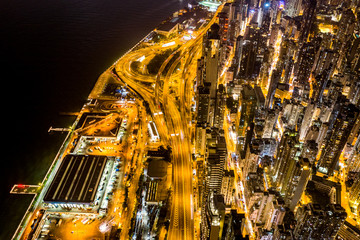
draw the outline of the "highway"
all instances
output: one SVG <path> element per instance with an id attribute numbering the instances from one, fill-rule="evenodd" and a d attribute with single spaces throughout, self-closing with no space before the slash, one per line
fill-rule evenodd
<path id="1" fill-rule="evenodd" d="M 182 78 L 178 89 L 180 106 L 177 106 L 175 98 L 164 93 L 170 92 L 168 89 L 169 86 L 168 81 L 165 81 L 162 101 L 165 107 L 165 115 L 169 124 L 169 128 L 176 134 L 171 138 L 175 150 L 173 158 L 179 161 L 174 161 L 174 191 L 170 225 L 169 234 L 169 239 L 194 239 L 194 219 L 193 198 L 192 200 L 193 193 L 192 184 L 191 135 L 188 127 L 189 117 L 189 105 L 185 104 L 189 95 L 185 93 L 191 92 L 193 91 L 185 91 L 185 83 L 188 82 L 187 86 L 191 86 L 190 82 L 195 78 L 194 74 L 196 74 L 196 63 L 194 56 L 200 53 L 201 48 L 197 44 L 196 51 L 191 51 L 191 55 L 188 50 L 184 55 L 185 59 L 182 67 L 183 71 Z M 182 56 L 180 56 L 174 63 L 172 67 L 177 65 Z M 195 68 L 193 71 L 186 72 L 191 66 Z"/>
<path id="2" fill-rule="evenodd" d="M 172 149 L 173 179 L 171 205 L 170 225 L 168 235 L 168 239 L 194 239 L 194 220 L 193 197 L 192 175 L 191 142 L 191 131 L 189 125 L 191 117 L 190 112 L 192 93 L 191 87 L 196 76 L 196 61 L 200 54 L 203 37 L 212 24 L 216 22 L 217 18 L 217 13 L 223 9 L 221 5 L 218 10 L 204 28 L 198 30 L 194 35 L 196 38 L 190 40 L 183 44 L 165 60 L 156 76 L 142 74 L 131 69 L 131 63 L 144 56 L 147 59 L 153 57 L 155 52 L 162 48 L 162 44 L 153 45 L 130 52 L 117 61 L 114 67 L 117 79 L 125 83 L 140 96 L 138 96 L 148 103 L 155 123 L 158 129 L 162 144 L 166 146 L 170 145 Z M 177 52 L 178 56 L 165 74 L 164 69 Z M 180 73 L 174 70 L 180 62 Z M 171 84 L 173 79 L 177 79 L 180 84 Z M 152 84 L 147 83 L 155 83 L 155 88 Z M 176 42 L 180 42 L 177 38 Z"/>
<path id="3" fill-rule="evenodd" d="M 162 102 L 165 107 L 165 114 L 169 129 L 176 133 L 172 140 L 174 159 L 173 165 L 174 173 L 174 190 L 171 214 L 171 218 L 168 239 L 194 239 L 194 219 L 193 196 L 192 173 L 191 144 L 191 133 L 189 127 L 189 118 L 190 106 L 189 102 L 192 98 L 188 94 L 193 92 L 190 87 L 196 76 L 196 61 L 200 55 L 203 36 L 214 22 L 215 24 L 217 13 L 222 10 L 222 5 L 218 11 L 204 29 L 200 30 L 196 38 L 191 40 L 177 50 L 181 52 L 179 57 L 172 65 L 169 71 L 171 75 L 172 70 L 183 57 L 184 59 L 181 67 L 182 71 L 179 88 L 174 92 L 179 92 L 179 101 L 178 106 L 173 96 L 168 96 L 168 82 L 165 78 L 164 85 Z M 169 78 L 169 74 L 165 77 Z"/>
<path id="4" fill-rule="evenodd" d="M 147 121 L 154 120 L 160 136 L 160 145 L 171 146 L 172 152 L 172 163 L 173 175 L 169 228 L 167 234 L 167 239 L 198 239 L 199 233 L 194 231 L 199 228 L 199 216 L 194 213 L 193 177 L 192 144 L 192 137 L 195 129 L 192 123 L 191 107 L 194 96 L 193 86 L 197 71 L 197 60 L 201 57 L 203 37 L 212 25 L 218 21 L 217 16 L 224 6 L 220 5 L 216 13 L 199 29 L 194 31 L 192 39 L 184 41 L 182 33 L 167 42 L 163 42 L 151 44 L 145 44 L 140 48 L 135 47 L 126 53 L 101 75 L 88 98 L 96 98 L 100 96 L 109 78 L 113 78 L 125 85 L 137 95 L 137 104 L 141 110 L 141 114 L 137 115 L 131 110 L 131 122 L 136 115 L 140 118 L 140 130 L 137 137 L 138 141 L 134 150 L 127 143 L 123 145 L 124 150 L 123 157 L 125 173 L 131 169 L 133 176 L 128 192 L 128 196 L 126 211 L 122 211 L 120 206 L 125 199 L 122 192 L 125 182 L 120 183 L 121 187 L 113 196 L 114 202 L 109 205 L 109 214 L 104 220 L 108 223 L 113 223 L 122 228 L 121 239 L 128 239 L 131 219 L 136 211 L 136 192 L 143 166 L 139 167 L 146 150 Z M 164 61 L 156 75 L 148 74 L 145 67 L 154 56 L 169 49 L 174 52 Z M 96 125 L 100 126 L 109 126 L 112 119 L 118 115 L 111 114 Z M 146 113 L 145 108 L 141 106 L 141 101 L 146 102 L 151 112 L 151 119 Z M 134 69 L 132 65 L 135 61 L 141 64 L 140 69 Z M 235 145 L 231 140 L 227 139 L 228 145 L 234 151 Z M 92 127 L 80 129 L 82 131 L 95 131 Z M 278 36 L 277 47 L 279 48 L 282 36 Z M 236 188 L 237 197 L 243 190 Z M 233 54 L 225 66 L 229 67 Z M 228 135 L 228 126 L 225 122 L 226 135 Z M 174 45 L 166 45 L 170 42 L 174 42 Z M 132 153 L 134 156 L 131 167 Z M 240 211 L 244 210 L 238 206 Z"/>
<path id="5" fill-rule="evenodd" d="M 129 191 L 126 211 L 121 211 L 119 206 L 124 200 L 122 189 L 114 193 L 114 203 L 109 205 L 109 216 L 104 220 L 122 227 L 121 239 L 127 239 L 131 225 L 131 219 L 136 208 L 136 192 L 143 167 L 136 167 L 141 161 L 146 149 L 146 138 L 139 137 L 147 135 L 146 123 L 151 120 L 155 121 L 160 137 L 160 145 L 171 146 L 172 152 L 172 163 L 173 175 L 170 215 L 170 223 L 166 239 L 195 239 L 199 238 L 199 232 L 194 232 L 200 228 L 194 224 L 199 224 L 199 216 L 194 213 L 193 177 L 192 144 L 192 138 L 194 131 L 194 127 L 191 122 L 191 107 L 194 96 L 193 86 L 197 70 L 197 59 L 201 58 L 203 37 L 212 25 L 218 21 L 217 15 L 222 9 L 222 4 L 211 18 L 199 29 L 194 31 L 192 40 L 183 41 L 183 33 L 168 41 L 175 42 L 175 45 L 168 45 L 164 42 L 149 44 L 145 44 L 140 48 L 134 48 L 125 54 L 100 76 L 98 81 L 90 94 L 89 98 L 96 98 L 100 96 L 107 81 L 112 78 L 124 84 L 138 96 L 137 103 L 142 110 L 140 123 L 141 129 L 138 135 L 138 143 L 133 152 L 126 147 L 124 153 L 124 165 L 125 171 L 133 169 L 133 177 Z M 145 66 L 155 55 L 170 49 L 174 52 L 164 61 L 156 75 L 147 74 Z M 141 100 L 149 105 L 152 120 L 141 105 Z M 131 66 L 134 62 L 141 62 L 140 72 Z M 130 165 L 131 156 L 127 153 L 135 153 L 132 167 Z M 105 120 L 99 124 L 107 125 Z M 89 129 L 81 129 L 85 131 Z"/>

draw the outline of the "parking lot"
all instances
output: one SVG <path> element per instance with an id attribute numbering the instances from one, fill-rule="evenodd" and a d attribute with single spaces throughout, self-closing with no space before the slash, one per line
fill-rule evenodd
<path id="1" fill-rule="evenodd" d="M 93 214 L 79 214 L 56 213 L 52 214 L 48 214 L 41 230 L 41 233 L 39 239 L 88 239 L 104 239 L 104 234 L 100 232 L 99 226 L 101 223 L 101 219 L 97 219 L 97 215 Z"/>
<path id="2" fill-rule="evenodd" d="M 96 138 L 90 137 L 81 137 L 78 144 L 74 150 L 74 153 L 79 154 L 94 155 L 115 156 L 121 155 L 123 146 L 119 142 L 114 140 L 115 139 Z"/>

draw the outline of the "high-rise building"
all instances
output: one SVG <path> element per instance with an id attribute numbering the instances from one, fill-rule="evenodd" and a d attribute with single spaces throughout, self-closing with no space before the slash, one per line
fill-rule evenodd
<path id="1" fill-rule="evenodd" d="M 279 123 L 282 128 L 285 129 L 285 128 L 289 129 L 294 130 L 299 128 L 299 121 L 301 118 L 303 110 L 303 106 L 300 102 L 292 100 L 284 99 L 282 104 L 283 108 L 281 112 L 281 117 L 279 117 L 280 121 Z"/>
<path id="2" fill-rule="evenodd" d="M 301 6 L 302 0 L 289 0 L 285 6 L 285 10 L 287 15 L 291 17 L 295 17 L 299 15 L 301 10 Z"/>
<path id="3" fill-rule="evenodd" d="M 206 159 L 207 172 L 206 177 L 207 193 L 210 191 L 220 193 L 222 184 L 223 173 L 224 169 L 224 162 L 222 162 L 219 156 L 216 152 L 212 153 L 211 151 Z"/>
<path id="4" fill-rule="evenodd" d="M 350 102 L 359 108 L 360 108 L 360 82 L 356 80 L 360 78 L 359 77 L 358 75 L 353 75 L 352 78 L 352 82 L 351 80 L 349 95 L 348 95 Z"/>
<path id="5" fill-rule="evenodd" d="M 299 157 L 301 153 L 300 148 L 300 144 L 298 138 L 298 134 L 296 131 L 286 130 L 283 135 L 277 149 L 275 164 L 272 170 L 272 175 L 273 185 L 279 190 L 282 195 L 285 195 L 288 185 L 291 180 L 291 171 L 295 168 L 297 161 L 297 157 Z"/>
<path id="6" fill-rule="evenodd" d="M 301 127 L 299 133 L 299 139 L 300 141 L 304 141 L 306 135 L 311 125 L 313 113 L 315 108 L 315 106 L 314 102 L 310 101 L 309 100 L 307 107 L 306 105 L 305 111 L 301 125 Z"/>
<path id="7" fill-rule="evenodd" d="M 205 155 L 206 147 L 206 129 L 209 123 L 209 109 L 210 95 L 210 91 L 209 84 L 205 84 L 205 85 L 198 86 L 197 91 L 195 94 L 197 106 L 196 104 L 196 117 L 195 140 L 195 154 L 200 155 L 204 156 Z"/>
<path id="8" fill-rule="evenodd" d="M 244 80 L 248 81 L 252 81 L 256 79 L 260 71 L 260 65 L 261 67 L 260 59 L 258 59 L 258 55 L 259 47 L 261 41 L 261 37 L 259 29 L 254 26 L 248 26 L 245 31 L 241 55 L 240 69 L 239 73 L 237 77 Z"/>
<path id="9" fill-rule="evenodd" d="M 263 157 L 267 156 L 271 158 L 276 155 L 275 154 L 277 149 L 278 144 L 276 140 L 273 138 L 264 138 L 262 139 L 263 141 L 260 156 L 260 157 L 264 158 Z"/>
<path id="10" fill-rule="evenodd" d="M 231 206 L 231 205 L 233 201 L 233 196 L 235 188 L 235 175 L 234 170 L 224 170 L 224 172 L 222 182 L 221 193 L 224 197 L 224 202 L 226 206 Z"/>
<path id="11" fill-rule="evenodd" d="M 360 240 L 360 231 L 357 227 L 350 224 L 349 222 L 345 221 L 343 225 L 340 228 L 337 234 L 336 239 L 339 240 Z"/>
<path id="12" fill-rule="evenodd" d="M 198 158 L 196 162 L 196 166 L 197 182 L 197 193 L 198 197 L 197 200 L 198 200 L 197 204 L 200 208 L 203 204 L 204 196 L 203 196 L 205 192 L 205 172 L 204 159 L 200 158 Z"/>
<path id="13" fill-rule="evenodd" d="M 339 23 L 339 31 L 338 31 L 336 36 L 336 40 L 334 44 L 334 49 L 338 51 L 339 55 L 336 68 L 341 72 L 344 70 L 347 63 L 346 58 L 351 46 L 351 44 L 347 41 L 351 39 L 354 32 L 356 20 L 356 18 L 352 10 L 347 8 L 344 8 Z"/>
<path id="14" fill-rule="evenodd" d="M 314 22 L 316 18 L 316 7 L 317 1 L 315 0 L 305 0 L 303 1 L 304 5 L 304 9 L 302 17 L 300 35 L 299 40 L 300 46 L 303 43 L 307 42 L 308 40 L 309 35 L 312 30 Z"/>
<path id="15" fill-rule="evenodd" d="M 325 202 L 329 203 L 336 204 L 341 204 L 341 191 L 342 187 L 340 183 L 334 182 L 319 176 L 312 174 L 310 182 L 309 180 L 310 185 L 312 185 L 317 194 L 321 194 L 319 195 L 326 199 L 319 199 L 315 196 L 313 200 L 313 203 L 324 203 L 324 202 L 323 200 L 327 200 Z"/>
<path id="16" fill-rule="evenodd" d="M 349 103 L 343 96 L 338 98 L 333 111 L 328 131 L 323 144 L 324 146 L 321 152 L 321 155 L 317 166 L 319 171 L 332 176 L 334 170 L 337 168 L 338 164 L 339 158 L 349 136 L 353 126 L 358 116 L 359 111 L 354 105 Z"/>
<path id="17" fill-rule="evenodd" d="M 294 231 L 294 235 L 295 239 L 301 240 L 314 239 L 334 239 L 341 226 L 343 225 L 347 216 L 345 209 L 338 204 L 329 204 L 328 206 L 324 206 L 317 204 L 308 204 L 297 209 L 296 215 L 296 219 L 297 223 Z"/>
<path id="18" fill-rule="evenodd" d="M 233 35 L 234 31 L 232 27 L 234 25 L 232 20 L 233 18 L 234 12 L 234 8 L 232 4 L 230 3 L 225 3 L 223 8 L 222 10 L 218 15 L 220 31 L 219 30 L 220 40 L 220 51 L 219 66 L 221 69 L 225 66 L 226 62 L 226 61 L 230 55 L 231 51 L 229 47 L 229 46 L 233 46 L 234 43 L 232 41 L 234 37 Z"/>
<path id="19" fill-rule="evenodd" d="M 245 214 L 243 213 L 237 213 L 236 209 L 231 209 L 230 214 L 228 214 L 224 217 L 227 218 L 225 221 L 223 233 L 221 239 L 230 240 L 234 240 L 232 239 L 239 240 L 249 240 L 249 236 L 244 234 L 245 230 L 245 225 L 246 221 Z"/>
<path id="20" fill-rule="evenodd" d="M 316 103 L 322 103 L 323 101 L 324 93 L 326 89 L 328 86 L 328 82 L 332 80 L 330 80 L 331 69 L 324 69 L 320 74 L 315 77 L 315 80 L 313 84 L 312 83 L 313 89 L 313 93 L 311 97 L 313 98 Z"/>
<path id="21" fill-rule="evenodd" d="M 283 34 L 284 40 L 282 40 L 281 45 L 279 56 L 277 64 L 277 68 L 282 72 L 281 76 L 280 83 L 288 84 L 290 79 L 292 69 L 294 65 L 294 59 L 295 53 L 297 49 L 295 41 L 288 38 L 286 38 L 286 29 L 284 34 L 283 32 Z M 285 26 L 281 26 L 282 29 Z"/>
<path id="22" fill-rule="evenodd" d="M 261 152 L 260 145 L 261 143 L 262 145 L 261 139 L 254 139 L 249 146 L 246 151 L 245 157 L 244 161 L 242 161 L 240 162 L 240 166 L 242 169 L 243 173 L 245 176 L 249 173 L 252 172 L 256 172 L 257 169 L 259 164 L 259 157 Z"/>
<path id="23" fill-rule="evenodd" d="M 204 56 L 203 56 L 197 60 L 197 64 L 196 79 L 196 84 L 197 88 L 199 86 L 203 86 L 204 84 L 205 74 L 204 67 L 205 69 Z"/>
<path id="24" fill-rule="evenodd" d="M 264 129 L 263 133 L 262 138 L 272 138 L 272 134 L 274 130 L 278 117 L 279 111 L 276 109 L 268 109 L 266 112 L 265 122 Z"/>
<path id="25" fill-rule="evenodd" d="M 360 138 L 358 134 L 357 140 L 354 145 L 353 149 L 349 157 L 348 161 L 348 167 L 347 171 L 350 172 L 360 172 Z"/>
<path id="26" fill-rule="evenodd" d="M 247 209 L 249 209 L 249 215 L 250 215 L 256 210 L 254 207 L 262 198 L 264 195 L 265 190 L 264 186 L 263 169 L 259 168 L 258 167 L 257 172 L 252 172 L 245 176 L 244 187 L 244 195 Z"/>
<path id="27" fill-rule="evenodd" d="M 201 156 L 205 156 L 206 150 L 206 134 L 207 130 L 206 125 L 199 123 L 196 124 L 195 133 L 195 154 Z"/>
<path id="28" fill-rule="evenodd" d="M 295 81 L 294 79 L 295 86 L 299 88 L 301 90 L 301 94 L 300 95 L 306 100 L 309 96 L 310 89 L 309 78 L 311 73 L 311 69 L 313 65 L 315 59 L 315 55 L 317 51 L 318 46 L 315 43 L 311 42 L 307 43 L 307 42 L 302 45 L 302 46 L 299 52 L 297 60 L 294 66 L 294 73 Z"/>
<path id="29" fill-rule="evenodd" d="M 214 112 L 215 110 L 214 119 L 214 127 L 218 128 L 219 129 L 223 129 L 224 116 L 226 101 L 226 96 L 225 89 L 224 85 L 220 84 L 219 85 L 216 94 L 216 98 L 215 107 Z"/>
<path id="30" fill-rule="evenodd" d="M 217 240 L 221 238 L 225 217 L 225 207 L 223 195 L 210 193 L 207 198 L 205 205 L 203 208 L 201 224 L 201 239 L 206 240 Z"/>
<path id="31" fill-rule="evenodd" d="M 360 209 L 359 210 L 360 198 L 360 172 L 356 172 L 358 173 L 355 173 L 354 182 L 351 187 L 349 193 L 349 203 L 352 208 L 353 208 L 356 213 L 358 213 Z"/>
<path id="32" fill-rule="evenodd" d="M 253 208 L 257 210 L 252 212 L 251 219 L 255 224 L 257 229 L 263 229 L 270 230 L 277 225 L 280 224 L 285 214 L 285 206 L 279 193 L 269 188 L 269 191 L 265 191 L 258 204 Z"/>
<path id="33" fill-rule="evenodd" d="M 346 182 L 348 189 L 342 189 L 342 183 L 349 171 L 360 173 L 359 153 L 360 143 L 360 86 L 359 82 L 360 48 L 359 0 L 343 3 L 339 0 L 237 0 L 225 4 L 217 16 L 217 21 L 204 36 L 202 57 L 198 61 L 196 88 L 196 105 L 195 154 L 199 180 L 196 191 L 201 195 L 198 204 L 202 206 L 201 239 L 239 239 L 245 225 L 245 219 L 229 209 L 243 205 L 238 201 L 241 197 L 256 238 L 261 240 L 284 239 L 334 239 L 347 215 L 341 205 L 341 192 L 348 190 L 351 210 L 356 212 L 360 198 L 360 178 Z M 244 189 L 235 195 L 237 177 L 241 178 Z M 241 174 L 226 167 L 235 164 L 241 170 Z M 227 151 L 226 140 L 231 146 Z M 301 205 L 310 200 L 311 204 Z"/>
<path id="34" fill-rule="evenodd" d="M 219 30 L 220 36 L 220 41 L 222 45 L 227 43 L 229 35 L 228 36 L 229 30 L 229 17 L 231 9 L 231 3 L 225 3 L 223 8 L 221 12 L 218 14 L 220 31 Z"/>
<path id="35" fill-rule="evenodd" d="M 305 190 L 307 184 L 310 177 L 311 171 L 311 165 L 308 159 L 300 158 L 291 174 L 289 185 L 287 188 L 287 192 L 286 199 L 289 203 L 290 201 L 289 207 L 291 211 L 295 211 L 294 210 L 298 203 L 302 195 Z"/>
<path id="36" fill-rule="evenodd" d="M 224 136 L 219 136 L 217 132 L 211 132 L 212 137 L 208 141 L 206 164 L 207 171 L 206 178 L 206 191 L 207 193 L 211 192 L 215 192 L 220 195 L 222 185 L 222 181 L 226 160 L 227 155 L 226 142 Z"/>
<path id="37" fill-rule="evenodd" d="M 234 56 L 235 62 L 235 67 L 236 71 L 235 72 L 235 76 L 237 76 L 239 74 L 240 70 L 240 66 L 242 57 L 243 41 L 243 36 L 239 35 L 236 40 L 235 47 L 235 52 Z"/>
<path id="38" fill-rule="evenodd" d="M 241 110 L 240 114 L 239 125 L 238 136 L 242 137 L 246 137 L 246 132 L 251 122 L 253 122 L 254 117 L 257 106 L 257 100 L 255 92 L 253 88 L 249 85 L 244 85 L 240 96 L 240 105 Z"/>
<path id="39" fill-rule="evenodd" d="M 268 86 L 266 98 L 265 103 L 265 107 L 268 108 L 273 108 L 273 104 L 275 96 L 276 89 L 281 78 L 281 74 L 280 70 L 276 69 L 275 69 L 272 74 L 271 77 L 270 82 Z"/>
<path id="40" fill-rule="evenodd" d="M 314 164 L 315 162 L 318 151 L 318 145 L 315 140 L 306 140 L 304 144 L 303 143 L 302 152 L 301 156 L 304 158 L 307 158 L 311 164 Z"/>
<path id="41" fill-rule="evenodd" d="M 215 98 L 217 86 L 219 67 L 219 59 L 220 39 L 219 30 L 220 28 L 218 24 L 213 24 L 204 37 L 203 44 L 204 67 L 205 75 L 204 82 L 209 83 L 210 85 L 210 98 L 213 99 Z"/>
<path id="42" fill-rule="evenodd" d="M 314 62 L 313 67 L 311 71 L 314 77 L 315 76 L 316 76 L 323 72 L 324 70 L 329 69 L 330 69 L 330 75 L 331 75 L 333 68 L 336 64 L 338 58 L 337 54 L 338 55 L 336 51 L 329 49 L 322 49 L 320 50 L 319 50 Z"/>
<path id="43" fill-rule="evenodd" d="M 360 54 L 360 36 L 354 34 L 352 35 L 351 36 L 349 42 L 350 42 L 350 46 L 349 50 L 346 55 L 347 62 L 350 63 L 351 69 L 354 72 L 359 70 L 360 66 L 360 60 L 359 62 Z"/>
<path id="44" fill-rule="evenodd" d="M 197 123 L 204 125 L 206 125 L 209 121 L 209 109 L 210 93 L 210 89 L 208 85 L 203 85 L 205 86 L 199 86 L 196 94 L 197 110 Z"/>

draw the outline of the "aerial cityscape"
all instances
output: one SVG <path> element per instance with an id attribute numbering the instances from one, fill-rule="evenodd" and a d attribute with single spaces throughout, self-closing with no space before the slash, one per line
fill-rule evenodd
<path id="1" fill-rule="evenodd" d="M 14 184 L 10 194 L 32 194 L 33 199 L 13 236 L 13 240 L 50 239 L 160 239 L 212 239 L 286 240 L 327 239 L 360 240 L 360 0 L 271 0 L 195 1 L 176 11 L 119 58 L 100 75 L 83 106 L 76 114 L 76 119 L 70 127 L 50 127 L 49 132 L 65 132 L 66 137 L 42 182 L 37 184 Z"/>

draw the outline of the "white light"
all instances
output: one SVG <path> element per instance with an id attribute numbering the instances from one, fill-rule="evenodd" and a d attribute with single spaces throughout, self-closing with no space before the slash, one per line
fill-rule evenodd
<path id="1" fill-rule="evenodd" d="M 191 208 L 191 219 L 193 219 L 193 203 L 192 194 L 190 194 L 190 198 Z"/>
<path id="2" fill-rule="evenodd" d="M 142 62 L 145 58 L 145 55 L 141 57 L 136 61 Z"/>
<path id="3" fill-rule="evenodd" d="M 175 41 L 171 41 L 173 42 L 166 43 L 161 46 L 163 47 L 167 47 L 172 46 L 176 44 Z"/>
<path id="4" fill-rule="evenodd" d="M 191 39 L 191 36 L 189 36 L 185 35 L 184 37 L 183 35 L 183 40 L 187 41 Z"/>
<path id="5" fill-rule="evenodd" d="M 99 226 L 99 229 L 102 234 L 103 233 L 107 232 L 109 230 L 109 226 L 108 228 L 109 224 L 105 222 L 103 223 Z"/>

